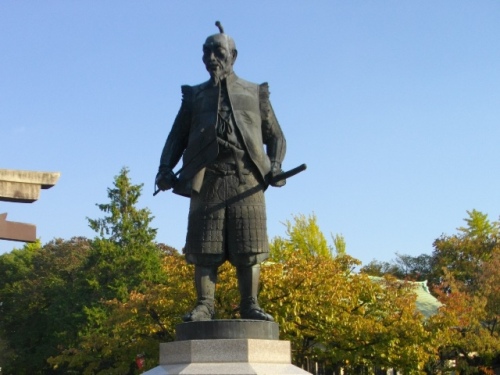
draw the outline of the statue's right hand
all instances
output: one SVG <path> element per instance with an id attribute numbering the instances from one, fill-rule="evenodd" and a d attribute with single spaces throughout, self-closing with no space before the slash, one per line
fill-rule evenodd
<path id="1" fill-rule="evenodd" d="M 175 175 L 171 169 L 162 168 L 157 174 L 155 181 L 156 184 L 159 189 L 163 191 L 168 190 L 174 187 L 177 181 L 177 179 Z"/>

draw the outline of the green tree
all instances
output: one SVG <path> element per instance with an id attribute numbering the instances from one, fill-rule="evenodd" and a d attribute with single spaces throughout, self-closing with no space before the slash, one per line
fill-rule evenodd
<path id="1" fill-rule="evenodd" d="M 374 260 L 361 268 L 361 272 L 365 273 L 372 276 L 378 276 L 391 275 L 399 279 L 415 281 L 422 281 L 427 280 L 433 275 L 432 263 L 433 259 L 431 255 L 426 254 L 422 254 L 416 257 L 404 254 L 400 254 L 396 253 L 396 259 L 390 262 L 386 262 Z"/>
<path id="2" fill-rule="evenodd" d="M 423 370 L 426 363 L 438 355 L 437 341 L 440 331 L 425 321 L 416 308 L 416 295 L 411 284 L 398 281 L 392 278 L 371 279 L 364 273 L 359 274 L 352 271 L 360 263 L 340 250 L 334 258 L 313 216 L 308 218 L 302 215 L 295 217 L 295 223 L 287 223 L 288 238 L 275 238 L 271 244 L 271 262 L 263 266 L 260 300 L 265 309 L 274 316 L 279 324 L 282 338 L 292 341 L 294 363 L 301 366 L 311 359 L 327 364 L 331 370 L 341 367 L 353 370 L 360 366 L 371 368 L 394 368 L 409 373 L 416 373 Z M 223 294 L 231 297 L 224 305 L 237 302 L 236 297 L 232 292 Z M 345 242 L 340 240 L 341 248 L 345 248 Z M 225 311 L 226 316 L 230 317 L 231 311 Z"/>
<path id="3" fill-rule="evenodd" d="M 81 268 L 85 261 L 90 248 L 90 241 L 84 238 L 76 237 L 67 241 L 56 239 L 43 246 L 38 243 L 25 245 L 22 249 L 0 256 L 0 273 L 6 277 L 0 279 L 0 334 L 7 349 L 2 352 L 2 374 L 37 374 L 54 373 L 46 361 L 49 356 L 57 354 L 59 346 L 73 345 L 78 339 L 78 329 L 85 325 L 86 319 L 82 310 L 88 299 L 81 287 Z"/>
<path id="4" fill-rule="evenodd" d="M 310 360 L 322 361 L 331 369 L 341 366 L 348 369 L 364 366 L 394 367 L 409 373 L 414 373 L 422 369 L 425 363 L 437 353 L 434 345 L 435 333 L 429 329 L 416 309 L 415 296 L 409 284 L 401 283 L 389 278 L 374 281 L 366 275 L 352 272 L 359 262 L 347 255 L 332 257 L 330 251 L 324 256 L 308 245 L 312 243 L 324 244 L 315 237 L 324 238 L 314 225 L 311 232 L 298 235 L 292 224 L 291 231 L 302 242 L 296 242 L 290 237 L 281 239 L 288 247 L 278 247 L 279 252 L 273 255 L 275 260 L 264 263 L 262 269 L 262 285 L 259 298 L 262 305 L 280 324 L 281 338 L 292 341 L 294 363 L 300 366 Z M 177 252 L 171 250 L 163 259 L 163 270 L 168 276 L 165 282 L 153 284 L 141 291 L 131 290 L 127 298 L 104 301 L 104 305 L 109 309 L 107 317 L 96 317 L 101 331 L 94 329 L 87 331 L 78 347 L 67 349 L 61 356 L 50 359 L 54 366 L 63 364 L 86 374 L 115 374 L 134 373 L 127 365 L 138 352 L 146 352 L 147 368 L 155 367 L 158 354 L 158 343 L 173 340 L 176 324 L 180 322 L 180 317 L 189 309 L 194 296 L 192 277 L 193 270 Z M 239 297 L 234 268 L 227 263 L 220 267 L 216 306 L 218 319 L 238 318 Z M 307 252 L 299 247 L 306 243 Z M 303 242 L 303 238 L 309 238 L 309 242 Z"/>
<path id="5" fill-rule="evenodd" d="M 428 366 L 436 371 L 450 371 L 448 359 L 453 359 L 456 365 L 453 369 L 465 374 L 480 373 L 490 374 L 500 362 L 500 332 L 499 328 L 500 308 L 500 249 L 500 223 L 489 220 L 487 215 L 475 210 L 467 211 L 467 216 L 464 220 L 466 225 L 459 227 L 456 234 L 442 236 L 433 242 L 434 250 L 431 256 L 425 254 L 415 257 L 397 254 L 397 260 L 390 263 L 374 261 L 362 268 L 363 272 L 373 275 L 391 274 L 397 277 L 420 280 L 427 279 L 434 285 L 433 292 L 444 305 L 438 314 L 430 319 L 428 326 L 439 334 L 435 344 L 440 348 L 441 358 L 429 361 Z"/>
<path id="6" fill-rule="evenodd" d="M 332 236 L 335 250 L 337 256 L 342 256 L 347 254 L 346 249 L 346 242 L 344 237 L 340 234 L 336 234 L 335 236 Z"/>
<path id="7" fill-rule="evenodd" d="M 500 331 L 500 246 L 497 246 L 494 250 L 492 255 L 488 262 L 484 262 L 481 268 L 481 272 L 479 276 L 479 282 L 482 286 L 481 293 L 487 300 L 487 305 L 485 306 L 486 314 L 486 318 L 484 322 L 484 326 L 488 328 L 491 335 L 498 335 Z"/>
<path id="8" fill-rule="evenodd" d="M 97 204 L 106 217 L 89 221 L 89 225 L 100 235 L 93 240 L 74 238 L 68 241 L 55 240 L 45 245 L 33 244 L 0 257 L 0 274 L 6 275 L 0 279 L 0 333 L 2 349 L 2 372 L 8 374 L 64 374 L 69 372 L 90 373 L 134 373 L 133 361 L 136 354 L 127 362 L 126 357 L 138 347 L 128 346 L 125 338 L 127 323 L 119 324 L 122 315 L 117 307 L 127 303 L 154 285 L 159 285 L 167 279 L 162 267 L 162 259 L 167 249 L 154 243 L 156 230 L 149 227 L 152 219 L 149 210 L 136 208 L 142 186 L 132 184 L 128 176 L 128 170 L 124 167 L 115 178 L 113 188 L 108 189 L 109 204 Z M 136 334 L 134 343 L 145 342 L 138 339 Z M 98 351 L 99 343 L 107 343 Z M 120 341 L 111 339 L 120 336 Z M 128 366 L 127 372 L 123 367 Z"/>
<path id="9" fill-rule="evenodd" d="M 157 246 L 163 255 L 162 262 L 163 273 L 169 276 L 161 283 L 151 283 L 148 288 L 142 291 L 132 290 L 126 299 L 122 300 L 114 299 L 101 302 L 107 308 L 107 314 L 97 315 L 94 318 L 99 324 L 82 331 L 78 346 L 67 348 L 58 356 L 48 359 L 55 368 L 63 368 L 72 370 L 82 374 L 122 375 L 140 373 L 132 362 L 137 354 L 143 354 L 146 362 L 145 369 L 150 369 L 157 366 L 159 354 L 159 343 L 173 341 L 175 337 L 175 326 L 181 322 L 181 317 L 190 307 L 195 295 L 192 279 L 193 268 L 185 262 L 185 258 L 172 248 L 161 244 Z"/>
<path id="10" fill-rule="evenodd" d="M 423 254 L 416 256 L 407 255 L 403 254 L 396 254 L 396 258 L 395 262 L 398 267 L 399 271 L 401 275 L 401 278 L 416 281 L 422 281 L 427 280 L 431 277 L 432 273 L 432 256 L 428 254 Z"/>
<path id="11" fill-rule="evenodd" d="M 287 258 L 296 252 L 300 252 L 306 258 L 319 255 L 328 257 L 332 257 L 332 247 L 328 245 L 327 241 L 324 235 L 321 231 L 318 225 L 316 216 L 314 214 L 307 217 L 304 215 L 297 215 L 293 217 L 293 222 L 288 220 L 285 222 L 287 238 L 280 237 L 276 237 L 271 241 L 270 248 L 270 256 L 273 261 L 281 261 Z M 343 249 L 340 247 L 344 244 L 343 238 L 337 238 L 337 243 L 340 251 L 345 250 L 345 245 Z"/>
<path id="12" fill-rule="evenodd" d="M 488 298 L 481 293 L 470 293 L 467 287 L 462 282 L 455 280 L 451 274 L 445 271 L 441 287 L 436 290 L 438 297 L 443 304 L 439 315 L 441 323 L 446 329 L 444 339 L 441 344 L 441 351 L 443 358 L 454 360 L 454 365 L 450 367 L 448 363 L 444 362 L 440 370 L 457 370 L 461 373 L 472 374 L 491 374 L 499 357 L 500 349 L 500 340 L 497 326 L 495 330 L 487 307 Z"/>
<path id="13" fill-rule="evenodd" d="M 96 204 L 103 213 L 108 214 L 104 218 L 94 219 L 88 219 L 89 226 L 100 235 L 101 238 L 105 238 L 123 248 L 131 245 L 138 246 L 149 246 L 156 236 L 157 229 L 151 228 L 150 225 L 153 218 L 148 208 L 138 209 L 136 206 L 141 195 L 143 184 L 135 185 L 130 181 L 128 168 L 124 167 L 114 179 L 113 187 L 107 189 L 109 201 L 111 202 L 103 204 Z"/>
<path id="14" fill-rule="evenodd" d="M 371 280 L 367 275 L 348 272 L 359 263 L 351 257 L 348 261 L 351 267 L 347 267 L 336 258 L 317 257 L 306 260 L 297 253 L 282 264 L 274 264 L 265 268 L 263 273 L 267 278 L 263 282 L 274 280 L 271 288 L 263 288 L 261 299 L 267 310 L 275 316 L 280 326 L 282 338 L 292 341 L 294 362 L 300 366 L 306 363 L 308 359 L 324 363 L 332 369 L 340 367 L 353 370 L 360 366 L 371 368 L 396 368 L 408 373 L 415 373 L 421 371 L 427 361 L 437 355 L 437 349 L 432 344 L 434 332 L 428 329 L 423 318 L 417 311 L 415 302 L 416 296 L 410 284 L 402 284 L 390 279 Z"/>
<path id="15" fill-rule="evenodd" d="M 499 223 L 490 221 L 486 214 L 473 210 L 467 212 L 468 218 L 464 219 L 467 225 L 457 229 L 459 233 L 452 235 L 443 235 L 434 242 L 433 263 L 434 279 L 438 282 L 435 292 L 442 303 L 443 320 L 449 328 L 447 339 L 442 348 L 444 354 L 455 360 L 457 369 L 464 373 L 491 373 L 500 361 L 500 333 L 498 325 L 500 310 L 499 304 L 500 260 Z"/>
<path id="16" fill-rule="evenodd" d="M 459 227 L 458 230 L 468 237 L 473 238 L 481 238 L 487 240 L 498 236 L 500 227 L 498 222 L 492 222 L 488 219 L 488 215 L 474 209 L 471 211 L 467 211 L 468 217 L 463 220 L 467 223 L 467 227 Z"/>
<path id="17" fill-rule="evenodd" d="M 145 286 L 144 282 L 160 282 L 164 277 L 161 268 L 161 253 L 154 242 L 157 230 L 149 226 L 153 218 L 149 209 L 145 208 L 137 208 L 143 185 L 133 185 L 129 177 L 129 172 L 128 168 L 123 168 L 114 179 L 113 187 L 107 189 L 110 202 L 105 204 L 96 204 L 105 215 L 102 219 L 88 219 L 89 226 L 100 235 L 94 239 L 91 252 L 86 267 L 89 287 L 94 291 L 96 300 L 101 299 L 126 299 L 130 291 Z"/>
<path id="18" fill-rule="evenodd" d="M 467 211 L 469 217 L 463 220 L 467 223 L 467 226 L 458 228 L 459 233 L 452 235 L 443 235 L 433 242 L 434 250 L 432 255 L 433 269 L 433 279 L 435 283 L 439 283 L 439 279 L 444 276 L 444 270 L 447 270 L 456 280 L 461 282 L 470 289 L 471 293 L 481 287 L 478 283 L 478 276 L 483 263 L 489 260 L 492 256 L 493 250 L 497 245 L 500 225 L 498 222 L 492 222 L 488 219 L 487 215 L 475 210 Z"/>
<path id="19" fill-rule="evenodd" d="M 126 361 L 130 342 L 119 335 L 125 334 L 124 325 L 119 323 L 122 315 L 118 307 L 128 304 L 131 299 L 166 281 L 167 277 L 162 268 L 163 249 L 154 242 L 156 229 L 150 228 L 150 224 L 153 219 L 149 210 L 145 208 L 139 209 L 137 205 L 141 194 L 142 185 L 133 185 L 129 177 L 127 168 L 123 168 L 114 179 L 113 187 L 108 189 L 109 203 L 96 205 L 106 216 L 98 219 L 88 219 L 90 227 L 99 234 L 91 243 L 90 253 L 83 267 L 85 289 L 84 293 L 90 297 L 90 302 L 83 307 L 82 312 L 86 319 L 86 325 L 78 331 L 79 342 L 75 345 L 65 347 L 61 354 L 51 357 L 50 362 L 54 368 L 60 371 L 77 371 L 84 374 L 133 374 L 136 369 L 131 365 L 136 355 Z M 136 326 L 140 333 L 142 327 Z M 132 334 L 131 339 L 138 338 Z"/>
<path id="20" fill-rule="evenodd" d="M 403 273 L 397 264 L 391 262 L 372 260 L 367 264 L 360 268 L 360 272 L 372 276 L 381 277 L 389 275 L 402 279 Z"/>

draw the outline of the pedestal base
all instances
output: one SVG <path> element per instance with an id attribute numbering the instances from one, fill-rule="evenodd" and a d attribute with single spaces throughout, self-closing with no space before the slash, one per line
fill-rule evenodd
<path id="1" fill-rule="evenodd" d="M 235 321 L 215 321 L 186 323 L 192 326 L 181 325 L 177 327 L 177 336 L 190 332 L 187 336 L 192 337 L 193 323 L 197 324 L 200 328 L 204 327 L 205 331 L 200 331 L 199 337 L 212 337 L 208 339 L 190 339 L 160 344 L 160 366 L 146 372 L 145 375 L 204 375 L 208 374 L 227 375 L 282 375 L 305 375 L 309 373 L 291 364 L 291 350 L 289 341 L 282 341 L 275 339 L 247 338 L 240 338 L 245 330 L 254 335 L 275 336 L 277 324 L 257 321 Z M 217 331 L 216 327 L 225 328 L 220 332 L 225 338 L 213 338 Z M 238 338 L 226 338 L 233 335 Z M 269 324 L 276 324 L 276 327 L 269 326 Z"/>
<path id="2" fill-rule="evenodd" d="M 176 325 L 176 337 L 175 341 L 194 340 L 221 339 L 251 339 L 274 340 L 279 340 L 279 326 L 276 322 L 248 320 L 222 320 L 217 320 L 189 322 Z"/>

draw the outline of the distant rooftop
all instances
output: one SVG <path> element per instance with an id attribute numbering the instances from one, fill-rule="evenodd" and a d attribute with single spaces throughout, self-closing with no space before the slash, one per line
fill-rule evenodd
<path id="1" fill-rule="evenodd" d="M 414 286 L 414 290 L 417 296 L 416 303 L 417 308 L 424 316 L 427 319 L 438 312 L 438 309 L 442 306 L 441 302 L 433 296 L 430 292 L 426 281 L 417 282 L 411 281 L 406 282 Z M 370 276 L 370 280 L 379 281 L 383 279 L 382 277 Z M 405 281 L 401 281 L 402 283 Z"/>

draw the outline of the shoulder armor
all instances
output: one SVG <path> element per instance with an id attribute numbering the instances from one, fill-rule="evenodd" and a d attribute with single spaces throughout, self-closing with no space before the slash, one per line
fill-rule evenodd
<path id="1" fill-rule="evenodd" d="M 188 101 L 192 99 L 194 90 L 192 86 L 186 85 L 182 85 L 181 88 L 183 100 L 184 100 Z"/>

